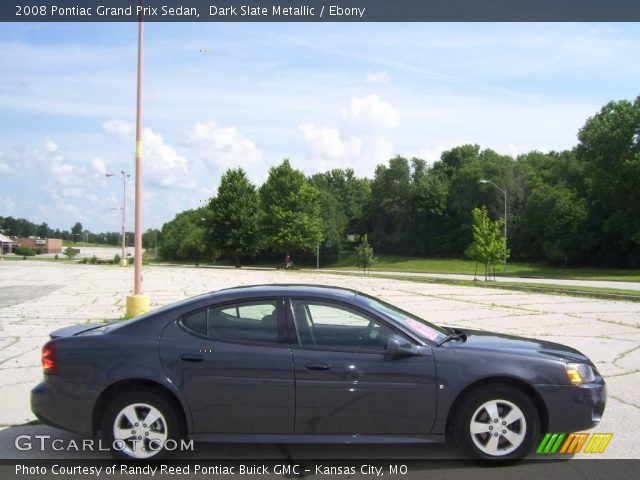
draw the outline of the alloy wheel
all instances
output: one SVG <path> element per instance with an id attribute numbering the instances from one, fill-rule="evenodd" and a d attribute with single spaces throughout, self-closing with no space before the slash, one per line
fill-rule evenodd
<path id="1" fill-rule="evenodd" d="M 472 440 L 478 449 L 486 455 L 497 457 L 508 455 L 520 447 L 526 438 L 527 424 L 523 411 L 514 403 L 503 399 L 492 399 L 479 406 L 472 415 L 469 427 Z"/>
<path id="2" fill-rule="evenodd" d="M 114 448 L 121 451 L 134 458 L 140 459 L 152 457 L 161 451 L 168 437 L 167 421 L 162 413 L 154 406 L 144 403 L 136 403 L 125 406 L 116 416 L 113 426 Z"/>

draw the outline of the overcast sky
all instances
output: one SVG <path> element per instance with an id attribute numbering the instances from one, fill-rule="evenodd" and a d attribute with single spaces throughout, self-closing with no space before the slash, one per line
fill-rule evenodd
<path id="1" fill-rule="evenodd" d="M 336 167 L 352 167 L 358 175 L 371 177 L 376 165 L 397 154 L 435 160 L 443 150 L 466 142 L 514 155 L 534 149 L 548 151 L 575 146 L 577 131 L 603 104 L 613 99 L 634 99 L 640 92 L 640 32 L 636 24 L 231 24 L 216 23 L 186 24 L 150 23 L 146 25 L 145 51 L 144 228 L 158 227 L 184 209 L 196 207 L 215 193 L 220 174 L 229 166 L 243 166 L 257 185 L 266 178 L 269 167 L 286 158 L 308 174 Z M 135 97 L 136 24 L 33 24 L 4 24 L 0 30 L 0 215 L 12 215 L 66 230 L 78 220 L 91 231 L 119 230 L 118 214 L 110 209 L 121 207 L 121 183 L 103 174 L 123 170 L 133 173 Z"/>

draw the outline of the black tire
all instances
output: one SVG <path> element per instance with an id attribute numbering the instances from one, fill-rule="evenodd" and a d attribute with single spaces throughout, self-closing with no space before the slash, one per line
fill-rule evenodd
<path id="1" fill-rule="evenodd" d="M 537 408 L 528 396 L 516 388 L 500 385 L 487 385 L 471 392 L 462 402 L 457 410 L 453 425 L 455 438 L 460 448 L 473 459 L 496 461 L 509 461 L 523 458 L 529 454 L 540 435 L 540 418 Z"/>
<path id="2" fill-rule="evenodd" d="M 169 439 L 179 443 L 184 433 L 175 405 L 163 395 L 151 390 L 138 389 L 123 393 L 114 398 L 106 407 L 102 421 L 102 435 L 114 458 L 132 460 L 150 460 L 169 458 L 174 451 L 173 442 L 169 442 L 170 451 L 164 445 Z M 125 439 L 117 438 L 115 432 L 116 427 L 124 431 L 130 436 Z M 153 422 L 148 425 L 142 420 L 146 420 L 151 413 Z M 138 422 L 129 421 L 134 414 L 138 418 Z M 128 406 L 128 413 L 123 413 Z"/>

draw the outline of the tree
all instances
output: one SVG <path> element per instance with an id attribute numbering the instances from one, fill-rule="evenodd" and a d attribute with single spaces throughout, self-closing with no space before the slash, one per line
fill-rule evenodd
<path id="1" fill-rule="evenodd" d="M 200 224 L 196 224 L 191 226 L 188 230 L 184 232 L 181 239 L 176 252 L 176 258 L 181 259 L 188 259 L 196 261 L 196 265 L 210 257 L 215 259 L 216 255 L 213 252 L 207 245 L 207 235 L 205 227 Z"/>
<path id="2" fill-rule="evenodd" d="M 295 250 L 311 252 L 323 241 L 323 229 L 318 190 L 306 179 L 303 173 L 292 168 L 288 160 L 284 160 L 281 164 L 270 169 L 268 179 L 259 190 L 261 211 L 260 226 L 265 246 L 276 252 L 283 252 L 288 255 Z"/>
<path id="3" fill-rule="evenodd" d="M 241 167 L 236 169 L 228 169 L 222 177 L 218 189 L 217 196 L 211 199 L 208 208 L 210 213 L 208 225 L 208 236 L 214 248 L 227 254 L 233 259 L 236 267 L 240 267 L 240 261 L 241 257 L 255 254 L 258 249 L 258 228 L 259 208 L 257 192 L 255 187 L 248 179 L 245 172 Z"/>
<path id="4" fill-rule="evenodd" d="M 409 193 L 411 185 L 411 171 L 408 160 L 399 156 L 390 160 L 388 165 L 378 165 L 375 171 L 375 176 L 371 186 L 372 191 L 371 212 L 370 210 L 372 226 L 371 239 L 373 244 L 381 251 L 386 252 L 401 251 L 405 250 L 407 233 L 406 228 L 408 212 Z"/>
<path id="5" fill-rule="evenodd" d="M 586 196 L 589 210 L 588 235 L 584 242 L 592 247 L 588 258 L 604 265 L 636 266 L 640 265 L 640 96 L 633 102 L 625 100 L 608 102 L 596 115 L 589 119 L 578 134 L 579 144 L 576 148 L 578 159 L 583 163 L 587 187 Z"/>
<path id="6" fill-rule="evenodd" d="M 50 237 L 52 232 L 47 223 L 43 223 L 38 226 L 37 227 L 36 234 L 37 236 L 42 238 L 46 238 Z"/>
<path id="7" fill-rule="evenodd" d="M 374 251 L 373 247 L 369 244 L 367 234 L 362 236 L 360 244 L 355 248 L 356 256 L 356 265 L 358 269 L 362 269 L 365 275 L 368 268 L 370 270 L 371 265 L 377 261 L 376 257 L 374 255 Z"/>
<path id="8" fill-rule="evenodd" d="M 329 191 L 325 190 L 319 190 L 319 198 L 321 209 L 324 242 L 321 247 L 321 252 L 320 257 L 325 261 L 334 261 L 338 259 L 343 244 L 346 239 L 346 229 L 347 221 L 344 209 L 338 198 Z"/>
<path id="9" fill-rule="evenodd" d="M 427 173 L 416 178 L 412 186 L 410 197 L 408 230 L 410 239 L 409 248 L 411 254 L 438 256 L 442 255 L 449 246 L 440 240 L 445 227 L 448 196 L 448 181 L 445 175 L 440 172 L 427 171 Z"/>
<path id="10" fill-rule="evenodd" d="M 351 168 L 346 169 L 333 169 L 327 172 L 314 174 L 310 179 L 311 183 L 321 191 L 325 191 L 331 194 L 336 200 L 340 207 L 340 211 L 346 225 L 346 229 L 345 233 L 356 233 L 362 225 L 366 211 L 371 199 L 371 182 L 365 178 L 357 178 Z"/>
<path id="11" fill-rule="evenodd" d="M 586 201 L 565 185 L 543 185 L 534 190 L 529 198 L 522 218 L 518 241 L 523 248 L 526 244 L 527 250 L 520 255 L 526 259 L 538 259 L 543 258 L 552 263 L 566 265 L 573 265 L 579 263 L 583 254 L 583 239 L 585 235 L 587 214 Z"/>
<path id="12" fill-rule="evenodd" d="M 72 240 L 74 244 L 76 243 L 76 239 L 80 237 L 82 233 L 83 229 L 82 225 L 80 222 L 76 222 L 74 226 L 71 229 L 71 234 Z"/>
<path id="13" fill-rule="evenodd" d="M 0 229 L 4 230 L 5 234 L 20 237 L 28 237 L 36 234 L 36 225 L 33 223 L 23 218 L 14 218 L 10 216 L 6 217 L 0 217 Z"/>
<path id="14" fill-rule="evenodd" d="M 320 192 L 320 199 L 323 222 L 323 235 L 325 240 L 321 248 L 321 258 L 331 261 L 337 259 L 349 234 L 362 232 L 366 212 L 371 196 L 371 186 L 369 180 L 355 177 L 353 169 L 333 169 L 327 172 L 314 174 L 309 180 Z"/>
<path id="15" fill-rule="evenodd" d="M 484 265 L 484 271 L 485 281 L 487 280 L 492 268 L 498 263 L 504 263 L 509 256 L 509 251 L 506 245 L 506 239 L 502 232 L 503 224 L 502 220 L 494 221 L 490 221 L 486 207 L 481 208 L 474 208 L 471 213 L 473 218 L 472 231 L 473 241 L 466 251 L 466 255 L 473 260 Z"/>
<path id="16" fill-rule="evenodd" d="M 142 233 L 142 246 L 147 252 L 152 251 L 154 252 L 153 256 L 157 259 L 159 253 L 158 248 L 162 241 L 162 233 L 159 229 L 151 228 Z M 109 234 L 105 234 L 106 243 L 110 243 L 110 238 Z"/>
<path id="17" fill-rule="evenodd" d="M 189 210 L 177 214 L 173 220 L 164 224 L 162 228 L 162 243 L 160 247 L 160 256 L 165 259 L 186 260 L 193 260 L 199 263 L 200 262 L 217 256 L 217 252 L 211 249 L 207 237 L 207 233 L 203 219 L 207 215 L 206 207 Z"/>
<path id="18" fill-rule="evenodd" d="M 66 257 L 70 260 L 74 258 L 77 254 L 78 253 L 77 250 L 71 247 L 67 247 L 63 252 Z"/>

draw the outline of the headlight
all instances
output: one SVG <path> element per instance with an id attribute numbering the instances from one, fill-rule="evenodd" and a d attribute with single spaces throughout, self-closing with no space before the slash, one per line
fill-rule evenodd
<path id="1" fill-rule="evenodd" d="M 573 384 L 581 384 L 593 382 L 595 379 L 595 375 L 592 367 L 586 364 L 570 363 L 566 365 L 566 372 L 569 379 Z"/>

